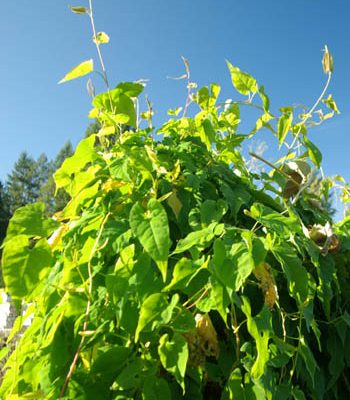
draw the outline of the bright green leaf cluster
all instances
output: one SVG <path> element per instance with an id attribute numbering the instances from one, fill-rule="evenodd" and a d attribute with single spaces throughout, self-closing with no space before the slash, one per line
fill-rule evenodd
<path id="1" fill-rule="evenodd" d="M 219 101 L 220 87 L 217 83 L 191 94 L 192 116 L 179 117 L 180 108 L 170 111 L 171 118 L 156 130 L 152 124 L 152 108 L 148 100 L 148 111 L 139 112 L 136 106 L 144 87 L 140 82 L 125 82 L 93 98 L 90 117 L 99 120 L 100 131 L 82 140 L 71 158 L 66 159 L 54 176 L 57 189 L 64 189 L 71 199 L 66 207 L 49 219 L 42 204 L 33 204 L 16 211 L 9 225 L 2 256 L 2 267 L 6 289 L 18 303 L 31 303 L 27 313 L 33 314 L 33 322 L 23 334 L 16 349 L 8 358 L 0 391 L 0 398 L 133 399 L 158 400 L 193 399 L 332 399 L 348 397 L 350 362 L 350 317 L 346 310 L 350 300 L 350 219 L 333 225 L 329 204 L 332 181 L 316 179 L 323 155 L 308 137 L 308 131 L 315 122 L 313 112 L 298 119 L 294 107 L 282 107 L 278 116 L 271 114 L 269 97 L 253 77 L 228 63 L 233 85 L 240 94 L 249 96 L 248 101 Z M 290 137 L 302 150 L 298 156 L 292 147 L 274 164 L 257 155 L 271 169 L 271 173 L 251 172 L 241 149 L 257 131 L 267 128 L 282 147 Z M 260 113 L 249 134 L 239 133 L 242 106 L 255 107 Z M 91 72 L 94 64 L 89 60 L 74 68 L 62 81 L 73 79 Z M 23 318 L 18 317 L 8 342 L 22 328 Z M 94 39 L 97 45 L 108 42 L 108 36 L 101 31 Z M 334 112 L 338 112 L 334 100 L 329 96 L 323 103 Z M 72 7 L 74 13 L 89 13 L 84 7 Z M 140 121 L 141 114 L 148 117 L 146 128 Z M 262 104 L 251 103 L 256 93 Z M 186 60 L 186 77 L 190 76 Z"/>

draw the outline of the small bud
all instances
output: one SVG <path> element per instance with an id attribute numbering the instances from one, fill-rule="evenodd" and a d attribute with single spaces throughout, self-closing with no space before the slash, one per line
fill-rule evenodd
<path id="1" fill-rule="evenodd" d="M 326 74 L 333 73 L 334 66 L 333 65 L 333 58 L 331 54 L 330 54 L 327 46 L 326 44 L 324 51 L 324 53 L 322 61 L 323 69 Z"/>

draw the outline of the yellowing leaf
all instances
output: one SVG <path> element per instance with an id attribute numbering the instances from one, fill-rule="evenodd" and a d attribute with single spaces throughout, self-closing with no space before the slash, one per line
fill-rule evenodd
<path id="1" fill-rule="evenodd" d="M 324 51 L 322 62 L 324 73 L 328 74 L 329 73 L 333 73 L 334 66 L 333 62 L 333 58 L 329 51 L 327 46 L 325 46 Z"/>
<path id="2" fill-rule="evenodd" d="M 258 91 L 258 85 L 256 80 L 252 76 L 245 72 L 241 71 L 238 67 L 234 66 L 228 61 L 227 62 L 227 63 L 229 70 L 231 74 L 232 83 L 238 92 L 244 95 L 249 95 L 251 91 L 253 93 L 259 92 Z"/>
<path id="3" fill-rule="evenodd" d="M 219 352 L 219 345 L 216 331 L 208 314 L 203 315 L 201 314 L 195 314 L 196 326 L 196 333 L 200 338 L 202 346 L 201 346 L 205 351 L 205 355 L 208 357 L 213 356 L 218 358 Z"/>
<path id="4" fill-rule="evenodd" d="M 340 112 L 332 96 L 332 94 L 328 94 L 330 95 L 325 99 L 322 100 L 322 101 L 327 107 L 335 112 L 335 113 L 340 114 Z"/>
<path id="5" fill-rule="evenodd" d="M 67 224 L 63 224 L 56 230 L 54 232 L 50 237 L 48 240 L 48 244 L 49 244 L 52 250 L 56 248 L 61 242 L 61 240 L 65 233 L 69 230 L 69 226 Z"/>
<path id="6" fill-rule="evenodd" d="M 88 13 L 88 9 L 86 7 L 80 6 L 71 6 L 69 7 L 72 12 L 78 14 L 86 14 Z"/>
<path id="7" fill-rule="evenodd" d="M 278 299 L 277 289 L 274 277 L 271 271 L 271 268 L 269 264 L 265 262 L 263 262 L 256 266 L 253 272 L 255 276 L 259 283 L 264 295 L 265 304 L 271 309 L 274 305 Z"/>
<path id="8" fill-rule="evenodd" d="M 93 36 L 93 42 L 97 44 L 105 44 L 109 43 L 110 39 L 108 35 L 104 32 L 98 32 L 96 36 Z"/>
<path id="9" fill-rule="evenodd" d="M 167 201 L 169 205 L 173 211 L 177 219 L 178 219 L 180 213 L 182 208 L 182 204 L 177 195 L 177 189 L 175 188 L 174 187 L 173 191 Z"/>
<path id="10" fill-rule="evenodd" d="M 58 82 L 59 84 L 78 78 L 83 76 L 93 71 L 93 61 L 92 59 L 84 61 L 75 67 L 68 73 L 65 76 L 65 77 Z"/>

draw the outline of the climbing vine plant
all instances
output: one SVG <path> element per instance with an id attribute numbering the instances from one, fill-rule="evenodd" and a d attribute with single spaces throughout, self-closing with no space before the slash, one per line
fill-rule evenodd
<path id="1" fill-rule="evenodd" d="M 191 81 L 188 61 L 184 60 L 188 94 L 184 109 L 169 110 L 170 119 L 158 128 L 153 127 L 151 104 L 140 114 L 138 99 L 145 86 L 139 82 L 123 82 L 112 88 L 109 83 L 100 48 L 109 41 L 108 34 L 96 31 L 91 0 L 88 7 L 71 7 L 72 12 L 89 17 L 107 91 L 96 96 L 90 79 L 88 86 L 93 106 L 89 117 L 99 120 L 100 130 L 81 141 L 75 152 L 54 175 L 57 189 L 63 188 L 72 198 L 66 207 L 52 217 L 47 217 L 43 203 L 32 204 L 17 210 L 9 224 L 3 252 L 2 267 L 6 289 L 18 305 L 29 304 L 26 315 L 17 319 L 7 343 L 15 340 L 27 315 L 34 319 L 7 360 L 0 396 L 5 399 L 223 399 L 347 399 L 350 393 L 350 316 L 348 312 L 350 296 L 350 217 L 334 225 L 329 207 L 332 190 L 341 190 L 344 203 L 350 200 L 348 187 L 340 177 L 333 179 L 320 176 L 322 155 L 308 135 L 309 129 L 339 112 L 331 94 L 326 94 L 333 70 L 333 60 L 326 47 L 322 64 L 328 80 L 316 104 L 299 115 L 294 107 L 282 107 L 276 115 L 271 110 L 268 96 L 254 78 L 227 62 L 233 86 L 244 100 L 219 101 L 220 85 L 214 84 L 200 89 Z M 251 172 L 240 149 L 261 129 L 269 129 L 281 148 L 281 158 L 275 162 L 266 161 L 258 153 L 251 156 L 264 161 L 269 172 Z M 250 132 L 240 132 L 241 107 L 253 107 L 261 113 Z M 94 70 L 93 60 L 87 60 L 68 73 L 61 82 L 80 77 Z M 9 349 L 3 349 L 0 357 L 5 357 Z"/>

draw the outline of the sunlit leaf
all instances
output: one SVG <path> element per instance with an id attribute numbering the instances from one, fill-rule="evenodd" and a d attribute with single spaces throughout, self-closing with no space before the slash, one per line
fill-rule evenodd
<path id="1" fill-rule="evenodd" d="M 92 135 L 84 139 L 79 143 L 73 156 L 66 158 L 61 167 L 55 172 L 54 177 L 56 185 L 56 190 L 62 187 L 65 187 L 71 184 L 72 178 L 72 174 L 82 170 L 86 165 L 88 163 L 94 161 L 97 157 L 94 147 L 95 141 L 95 135 Z"/>
<path id="2" fill-rule="evenodd" d="M 147 252 L 157 264 L 164 281 L 166 280 L 168 258 L 170 243 L 168 219 L 166 212 L 162 205 L 157 200 L 151 199 L 148 203 L 146 210 L 138 203 L 135 204 L 131 210 L 129 219 L 131 228 L 133 232 Z"/>
<path id="3" fill-rule="evenodd" d="M 2 270 L 3 276 L 7 290 L 13 298 L 25 298 L 30 295 L 39 282 L 45 278 L 52 263 L 52 257 L 51 250 L 46 240 L 42 239 L 35 243 L 32 247 L 28 236 L 22 235 L 18 235 L 7 242 L 4 249 L 2 257 Z"/>
<path id="4" fill-rule="evenodd" d="M 93 42 L 97 44 L 105 44 L 109 43 L 110 39 L 108 35 L 104 32 L 98 32 L 93 38 Z"/>
<path id="5" fill-rule="evenodd" d="M 305 136 L 303 140 L 306 147 L 307 148 L 310 159 L 317 168 L 320 168 L 322 160 L 322 154 L 321 152 L 315 144 L 309 140 L 307 136 Z"/>
<path id="6" fill-rule="evenodd" d="M 325 99 L 322 100 L 322 101 L 327 107 L 335 112 L 335 113 L 340 114 L 340 112 L 335 101 L 334 100 L 331 94 L 329 94 L 329 96 Z"/>
<path id="7" fill-rule="evenodd" d="M 293 114 L 291 113 L 285 113 L 279 118 L 278 125 L 278 130 L 277 130 L 279 145 L 281 146 L 284 142 L 287 135 L 291 127 L 292 122 L 293 118 Z"/>
<path id="8" fill-rule="evenodd" d="M 40 237 L 44 238 L 49 236 L 59 225 L 59 223 L 52 219 L 45 216 L 45 205 L 42 203 L 36 203 L 32 204 L 29 204 L 23 207 L 17 209 L 14 214 L 9 223 L 7 231 L 6 241 L 18 235 L 26 235 L 32 237 Z"/>
<path id="9" fill-rule="evenodd" d="M 268 96 L 266 95 L 265 91 L 264 86 L 260 86 L 258 92 L 263 104 L 263 107 L 265 112 L 269 112 L 270 106 L 270 100 Z"/>
<path id="10" fill-rule="evenodd" d="M 258 90 L 258 86 L 256 80 L 252 76 L 247 73 L 242 71 L 237 67 L 233 66 L 229 61 L 226 61 L 230 72 L 233 86 L 235 87 L 238 92 L 244 95 L 248 95 L 251 93 L 256 93 Z"/>
<path id="11" fill-rule="evenodd" d="M 68 73 L 65 76 L 65 77 L 58 82 L 59 84 L 78 78 L 88 74 L 94 70 L 93 61 L 92 59 L 84 61 L 75 67 Z"/>

